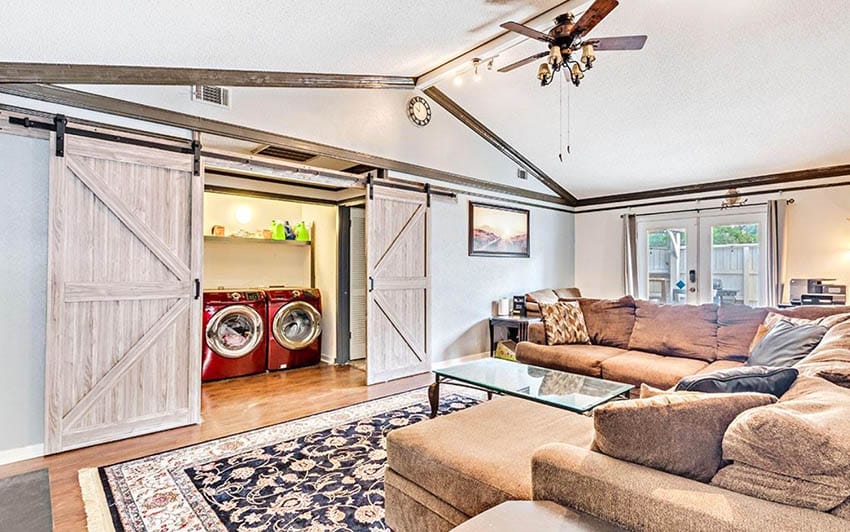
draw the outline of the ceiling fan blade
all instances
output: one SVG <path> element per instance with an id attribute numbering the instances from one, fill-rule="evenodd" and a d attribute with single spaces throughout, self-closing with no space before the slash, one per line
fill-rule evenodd
<path id="1" fill-rule="evenodd" d="M 598 24 L 615 8 L 619 5 L 618 0 L 596 0 L 586 12 L 582 16 L 575 25 L 572 34 L 578 36 L 582 36 L 588 33 Z"/>
<path id="2" fill-rule="evenodd" d="M 514 32 L 518 33 L 530 38 L 545 42 L 551 42 L 550 37 L 546 34 L 523 25 L 515 22 L 507 22 L 500 25 L 502 28 Z"/>
<path id="3" fill-rule="evenodd" d="M 593 45 L 595 51 L 600 51 L 635 50 L 639 50 L 643 48 L 648 36 L 643 35 L 637 35 L 635 36 L 628 36 L 612 37 L 591 39 L 585 42 Z"/>
<path id="4" fill-rule="evenodd" d="M 535 61 L 536 60 L 544 57 L 549 55 L 548 51 L 533 55 L 518 61 L 504 67 L 498 69 L 498 72 L 503 73 L 509 72 L 515 69 Z"/>

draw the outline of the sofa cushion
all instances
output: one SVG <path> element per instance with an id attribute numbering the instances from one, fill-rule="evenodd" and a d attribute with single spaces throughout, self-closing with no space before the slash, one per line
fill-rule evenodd
<path id="1" fill-rule="evenodd" d="M 850 319 L 850 313 L 833 313 L 824 315 L 814 318 L 802 318 L 790 312 L 769 312 L 760 326 L 752 342 L 750 350 L 750 355 L 773 327 L 783 321 L 795 325 L 819 325 L 828 329 Z M 819 314 L 811 314 L 816 316 Z"/>
<path id="2" fill-rule="evenodd" d="M 765 481 L 758 471 L 790 477 L 818 486 L 820 498 L 831 495 L 836 498 L 845 496 L 850 485 L 850 418 L 850 390 L 835 385 L 823 379 L 801 375 L 787 393 L 775 404 L 743 413 L 729 426 L 723 441 L 724 459 L 750 466 L 754 468 L 740 473 L 750 473 L 751 479 L 728 484 L 729 490 L 745 484 L 752 486 L 750 494 L 794 505 L 800 497 L 794 484 L 788 483 L 784 493 L 780 485 L 773 485 L 770 490 L 758 491 Z"/>
<path id="3" fill-rule="evenodd" d="M 590 342 L 581 309 L 578 304 L 569 302 L 560 302 L 550 305 L 542 305 L 541 310 L 545 327 L 546 343 L 550 345 L 577 344 L 586 344 Z"/>
<path id="4" fill-rule="evenodd" d="M 538 305 L 547 304 L 553 304 L 558 302 L 559 298 L 552 289 L 542 289 L 536 291 L 530 292 L 526 294 L 526 302 L 537 303 Z"/>
<path id="5" fill-rule="evenodd" d="M 593 345 L 569 345 L 549 346 L 536 344 L 529 342 L 521 342 L 517 347 L 517 360 L 526 364 L 597 377 L 601 376 L 600 362 L 625 352 L 625 350 L 613 347 Z"/>
<path id="6" fill-rule="evenodd" d="M 754 308 L 744 305 L 722 305 L 717 308 L 717 360 L 726 360 L 747 361 L 751 345 L 760 326 L 768 313 L 768 309 L 762 308 Z"/>
<path id="7" fill-rule="evenodd" d="M 387 438 L 388 467 L 397 474 L 413 482 L 465 514 L 473 516 L 507 500 L 530 500 L 532 495 L 531 476 L 531 460 L 535 450 L 546 443 L 561 442 L 587 447 L 592 442 L 592 418 L 518 398 L 501 397 L 458 412 L 392 431 Z"/>
<path id="8" fill-rule="evenodd" d="M 672 392 L 659 394 L 646 398 L 607 403 L 595 409 L 593 413 L 595 432 L 594 449 L 613 457 L 703 482 L 710 481 L 722 464 L 722 440 L 728 425 L 743 411 L 772 403 L 777 399 L 771 395 L 750 393 L 724 394 L 680 393 Z"/>
<path id="9" fill-rule="evenodd" d="M 816 483 L 793 477 L 761 470 L 742 463 L 733 463 L 721 469 L 710 482 L 714 485 L 740 493 L 779 503 L 822 511 L 831 511 L 850 497 L 850 484 L 843 489 L 836 489 Z"/>
<path id="10" fill-rule="evenodd" d="M 555 294 L 559 300 L 573 300 L 577 299 L 581 297 L 581 293 L 579 289 L 575 287 L 567 287 L 565 288 L 558 288 L 553 290 Z"/>
<path id="11" fill-rule="evenodd" d="M 713 362 L 712 362 L 697 372 L 697 374 L 712 373 L 716 371 L 723 370 L 731 368 L 744 366 L 746 364 L 743 362 L 728 360 L 718 360 Z"/>
<path id="12" fill-rule="evenodd" d="M 606 379 L 640 386 L 643 382 L 651 386 L 664 389 L 675 386 L 682 377 L 695 374 L 708 365 L 706 362 L 687 358 L 669 357 L 638 351 L 629 351 L 601 361 L 602 377 Z"/>
<path id="13" fill-rule="evenodd" d="M 829 330 L 815 349 L 795 366 L 803 375 L 820 377 L 845 388 L 850 388 L 850 321 L 844 321 Z"/>
<path id="14" fill-rule="evenodd" d="M 732 393 L 751 392 L 768 394 L 778 397 L 784 394 L 791 386 L 798 376 L 798 369 L 787 367 L 745 366 L 716 371 L 712 373 L 703 373 L 685 377 L 679 381 L 676 387 L 676 391 L 693 391 L 709 393 Z"/>
<path id="15" fill-rule="evenodd" d="M 579 299 L 579 303 L 583 312 L 590 340 L 594 344 L 628 349 L 630 339 L 635 322 L 635 299 L 629 295 L 616 300 Z"/>
<path id="16" fill-rule="evenodd" d="M 646 301 L 636 301 L 635 325 L 629 343 L 629 349 L 700 360 L 710 362 L 716 360 L 717 332 L 717 307 L 711 304 L 701 305 L 661 305 Z"/>

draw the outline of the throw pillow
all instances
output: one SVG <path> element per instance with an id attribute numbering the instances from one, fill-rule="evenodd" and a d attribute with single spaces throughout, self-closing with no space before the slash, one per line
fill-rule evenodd
<path id="1" fill-rule="evenodd" d="M 695 391 L 709 393 L 736 393 L 747 392 L 764 393 L 780 397 L 792 386 L 798 375 L 798 370 L 788 367 L 746 366 L 742 366 L 716 371 L 711 373 L 688 376 L 681 379 L 676 387 L 676 391 Z"/>
<path id="2" fill-rule="evenodd" d="M 609 403 L 596 409 L 593 414 L 595 430 L 594 449 L 612 457 L 704 482 L 710 481 L 722 464 L 721 443 L 728 425 L 743 411 L 775 402 L 776 398 L 770 395 L 749 393 L 733 394 L 700 394 L 688 392 L 663 393 L 650 398 Z"/>
<path id="3" fill-rule="evenodd" d="M 806 324 L 796 325 L 789 321 L 783 320 L 773 326 L 750 354 L 747 365 L 752 366 L 775 366 L 784 367 L 791 366 L 798 361 L 803 359 L 814 350 L 828 330 L 824 325 Z"/>
<path id="4" fill-rule="evenodd" d="M 569 302 L 560 302 L 549 305 L 541 305 L 541 310 L 543 317 L 547 345 L 580 344 L 589 344 L 589 338 L 583 316 L 580 308 L 577 304 Z"/>
<path id="5" fill-rule="evenodd" d="M 820 325 L 829 329 L 843 322 L 850 320 L 850 313 L 842 313 L 826 315 L 815 319 L 799 318 L 772 312 L 769 312 L 759 327 L 750 345 L 750 352 L 752 352 L 771 329 L 777 324 L 784 321 L 797 325 L 804 325 L 808 324 L 815 325 Z M 798 309 L 805 307 L 797 307 Z"/>

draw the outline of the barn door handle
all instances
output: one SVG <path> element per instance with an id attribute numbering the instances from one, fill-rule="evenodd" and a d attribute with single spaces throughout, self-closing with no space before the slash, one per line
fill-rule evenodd
<path id="1" fill-rule="evenodd" d="M 195 280 L 194 278 L 194 299 L 196 300 L 200 298 L 201 292 L 200 280 L 196 278 Z"/>
<path id="2" fill-rule="evenodd" d="M 370 293 L 374 291 L 374 278 L 370 276 L 369 277 L 369 290 L 368 290 Z"/>

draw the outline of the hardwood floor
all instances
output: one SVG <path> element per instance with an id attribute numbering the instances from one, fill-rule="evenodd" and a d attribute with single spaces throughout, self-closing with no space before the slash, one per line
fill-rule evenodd
<path id="1" fill-rule="evenodd" d="M 430 373 L 366 387 L 365 372 L 345 366 L 321 366 L 205 384 L 202 393 L 202 424 L 195 425 L 36 459 L 0 466 L 0 478 L 45 467 L 49 469 L 54 526 L 57 531 L 85 530 L 85 514 L 76 472 L 82 468 L 107 465 L 305 416 L 424 386 L 433 381 Z"/>

